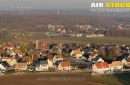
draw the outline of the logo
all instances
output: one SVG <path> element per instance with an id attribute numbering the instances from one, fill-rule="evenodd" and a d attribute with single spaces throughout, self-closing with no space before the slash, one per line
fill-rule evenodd
<path id="1" fill-rule="evenodd" d="M 91 3 L 91 12 L 129 12 L 130 8 L 130 2 L 108 2 L 104 3 Z"/>
<path id="2" fill-rule="evenodd" d="M 112 2 L 109 2 L 105 3 L 91 3 L 91 7 L 94 8 L 92 7 L 99 8 L 103 7 L 108 8 L 130 8 L 130 3 L 124 3 Z"/>
<path id="3" fill-rule="evenodd" d="M 96 7 L 96 8 L 100 7 L 104 7 L 104 4 L 102 3 L 91 3 L 91 7 Z"/>

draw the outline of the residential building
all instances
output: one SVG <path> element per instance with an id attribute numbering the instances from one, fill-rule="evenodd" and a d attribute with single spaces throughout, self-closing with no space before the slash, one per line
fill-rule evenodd
<path id="1" fill-rule="evenodd" d="M 15 70 L 27 70 L 27 63 L 25 62 L 19 62 L 15 64 Z"/>
<path id="2" fill-rule="evenodd" d="M 130 58 L 125 58 L 121 61 L 123 65 L 125 65 L 130 66 Z"/>
<path id="3" fill-rule="evenodd" d="M 53 56 L 51 55 L 49 55 L 47 60 L 48 62 L 48 67 L 51 68 L 53 67 Z"/>
<path id="4" fill-rule="evenodd" d="M 100 63 L 95 63 L 92 67 L 92 71 L 99 73 L 103 73 L 110 70 L 109 66 L 107 62 L 102 62 Z"/>
<path id="5" fill-rule="evenodd" d="M 72 53 L 71 51 L 70 56 L 75 57 L 77 59 L 82 57 L 82 51 L 81 53 L 80 49 L 76 49 L 78 50 L 72 50 Z"/>
<path id="6" fill-rule="evenodd" d="M 97 56 L 96 57 L 91 59 L 91 62 L 96 63 L 103 62 L 105 61 L 101 58 Z"/>
<path id="7" fill-rule="evenodd" d="M 63 62 L 65 61 L 61 62 L 60 63 L 58 66 L 58 70 L 62 70 L 60 71 L 67 70 L 71 70 L 71 67 L 69 62 Z"/>
<path id="8" fill-rule="evenodd" d="M 113 71 L 115 71 L 123 69 L 123 63 L 122 65 L 121 61 L 114 61 L 108 66 L 110 66 L 110 70 Z"/>
<path id="9" fill-rule="evenodd" d="M 93 61 L 91 60 L 96 58 L 98 54 L 96 53 L 91 53 L 89 56 L 88 61 Z"/>
<path id="10" fill-rule="evenodd" d="M 61 55 L 55 55 L 53 58 L 53 64 L 57 63 L 56 62 L 56 61 L 63 60 L 63 56 Z"/>
<path id="11" fill-rule="evenodd" d="M 17 62 L 18 61 L 14 58 L 10 57 L 3 57 L 2 60 L 2 62 L 5 61 L 11 66 L 14 66 Z"/>
<path id="12" fill-rule="evenodd" d="M 48 67 L 49 69 L 48 65 L 48 61 L 46 60 L 41 60 L 37 62 L 36 65 L 36 71 L 48 71 Z"/>

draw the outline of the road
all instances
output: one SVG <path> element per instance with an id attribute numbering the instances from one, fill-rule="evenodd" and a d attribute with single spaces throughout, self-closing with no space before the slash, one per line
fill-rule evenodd
<path id="1" fill-rule="evenodd" d="M 14 75 L 18 75 L 31 74 L 79 74 L 87 72 L 87 73 L 92 71 L 88 70 L 72 70 L 70 71 L 63 71 L 49 72 L 19 72 L 8 75 L 0 75 L 3 76 L 7 76 Z M 96 75 L 106 75 L 115 74 L 128 73 L 130 72 L 130 70 L 123 70 L 125 71 L 116 72 L 104 73 L 106 74 L 102 73 Z"/>

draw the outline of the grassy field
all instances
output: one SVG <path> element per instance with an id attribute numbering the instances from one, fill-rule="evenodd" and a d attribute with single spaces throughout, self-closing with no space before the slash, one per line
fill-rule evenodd
<path id="1" fill-rule="evenodd" d="M 114 44 L 130 44 L 130 38 L 122 37 L 71 37 L 67 38 L 57 38 L 47 39 L 43 39 L 43 42 L 46 43 L 54 42 L 59 43 L 85 43 L 83 44 L 88 43 L 100 43 L 111 44 L 109 43 Z M 9 41 L 13 41 L 14 40 L 6 39 L 0 39 L 1 42 Z M 34 41 L 35 43 L 35 40 Z"/>
<path id="2" fill-rule="evenodd" d="M 45 42 L 62 42 L 60 43 L 65 42 L 67 43 L 70 42 L 85 43 L 87 42 L 94 43 L 104 43 L 111 44 L 109 43 L 114 44 L 130 44 L 130 38 L 118 37 L 72 37 L 70 38 L 65 38 L 51 39 L 45 40 Z"/>
<path id="3" fill-rule="evenodd" d="M 122 74 L 111 75 L 99 76 L 92 76 L 88 74 L 82 73 L 80 74 L 32 74 L 16 75 L 0 76 L 0 85 L 130 85 L 130 73 Z M 63 80 L 63 79 L 67 79 L 68 80 Z"/>

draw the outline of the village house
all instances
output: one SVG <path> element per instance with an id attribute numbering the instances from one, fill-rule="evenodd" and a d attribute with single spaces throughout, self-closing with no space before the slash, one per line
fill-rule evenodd
<path id="1" fill-rule="evenodd" d="M 89 56 L 88 61 L 93 61 L 91 60 L 96 58 L 98 54 L 96 53 L 91 53 Z"/>
<path id="2" fill-rule="evenodd" d="M 80 49 L 76 49 L 78 50 L 72 50 L 72 53 L 71 51 L 70 56 L 75 57 L 77 59 L 82 57 L 82 51 L 81 53 Z"/>
<path id="3" fill-rule="evenodd" d="M 49 46 L 43 46 L 43 48 L 46 52 L 47 51 L 50 49 Z"/>
<path id="4" fill-rule="evenodd" d="M 9 49 L 14 47 L 7 45 L 1 45 L 1 47 L 0 45 L 1 49 Z"/>
<path id="5" fill-rule="evenodd" d="M 33 59 L 35 58 L 33 57 L 37 57 L 40 58 L 40 54 L 41 56 L 40 52 L 31 52 L 30 55 L 32 58 Z"/>
<path id="6" fill-rule="evenodd" d="M 60 62 L 58 66 L 58 70 L 62 70 L 60 71 L 67 70 L 71 70 L 71 67 L 69 62 L 63 62 L 65 61 L 61 62 Z"/>
<path id="7" fill-rule="evenodd" d="M 11 50 L 15 52 L 20 51 L 20 48 L 14 48 Z"/>
<path id="8" fill-rule="evenodd" d="M 2 62 L 5 61 L 11 66 L 14 66 L 17 62 L 18 61 L 14 58 L 10 57 L 3 57 L 2 60 Z"/>
<path id="9" fill-rule="evenodd" d="M 102 62 L 100 63 L 95 63 L 92 67 L 92 71 L 99 73 L 103 73 L 110 70 L 109 66 L 107 62 Z"/>
<path id="10" fill-rule="evenodd" d="M 25 62 L 17 62 L 15 65 L 15 70 L 27 70 L 27 63 Z"/>
<path id="11" fill-rule="evenodd" d="M 123 65 L 125 65 L 130 66 L 130 58 L 125 58 L 121 61 Z"/>
<path id="12" fill-rule="evenodd" d="M 117 71 L 123 69 L 123 63 L 122 65 L 121 61 L 113 61 L 110 65 L 109 63 L 110 69 L 110 71 L 114 72 L 112 71 Z"/>
<path id="13" fill-rule="evenodd" d="M 17 55 L 16 54 L 15 52 L 11 50 L 10 52 L 10 56 L 12 56 L 13 58 Z"/>
<path id="14" fill-rule="evenodd" d="M 58 61 L 63 61 L 63 56 L 61 55 L 55 55 L 53 58 L 53 64 L 57 63 L 55 62 Z"/>
<path id="15" fill-rule="evenodd" d="M 53 67 L 53 56 L 51 55 L 49 55 L 47 60 L 48 62 L 48 67 L 51 68 Z"/>
<path id="16" fill-rule="evenodd" d="M 20 57 L 22 58 L 24 55 L 25 54 L 20 51 L 16 51 L 15 53 Z"/>
<path id="17" fill-rule="evenodd" d="M 13 48 L 7 45 L 3 45 L 2 48 L 3 49 L 11 49 Z"/>
<path id="18" fill-rule="evenodd" d="M 48 65 L 48 61 L 46 60 L 41 60 L 37 62 L 36 65 L 36 71 L 48 71 L 48 67 L 49 69 Z"/>
<path id="19" fill-rule="evenodd" d="M 104 62 L 104 60 L 98 56 L 96 56 L 96 57 L 91 59 L 91 62 L 95 63 Z"/>

